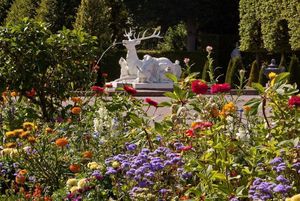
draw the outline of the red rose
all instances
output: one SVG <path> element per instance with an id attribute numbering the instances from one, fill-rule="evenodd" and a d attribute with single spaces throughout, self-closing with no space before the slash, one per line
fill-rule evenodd
<path id="1" fill-rule="evenodd" d="M 146 98 L 145 101 L 147 103 L 150 105 L 155 106 L 153 107 L 158 107 L 158 102 L 155 101 L 150 98 Z"/>
<path id="2" fill-rule="evenodd" d="M 134 90 L 134 88 L 127 85 L 124 85 L 123 88 L 126 92 L 132 95 L 135 95 L 137 92 L 135 88 Z"/>
<path id="3" fill-rule="evenodd" d="M 200 80 L 194 80 L 191 84 L 192 93 L 193 92 L 197 94 L 205 94 L 207 92 L 208 88 L 207 84 L 204 82 Z"/>
<path id="4" fill-rule="evenodd" d="M 36 94 L 36 92 L 34 88 L 33 87 L 30 91 L 26 91 L 26 95 L 29 97 L 34 97 Z"/>
<path id="5" fill-rule="evenodd" d="M 97 93 L 103 93 L 104 92 L 104 88 L 97 86 L 93 86 L 92 85 L 91 90 Z"/>
<path id="6" fill-rule="evenodd" d="M 213 84 L 211 87 L 211 92 L 212 94 L 217 93 L 221 93 L 228 92 L 232 89 L 231 88 L 230 84 L 226 83 L 222 84 Z"/>
<path id="7" fill-rule="evenodd" d="M 291 107 L 296 106 L 296 107 L 300 106 L 300 96 L 290 96 L 292 97 L 288 100 L 288 104 L 290 108 Z"/>

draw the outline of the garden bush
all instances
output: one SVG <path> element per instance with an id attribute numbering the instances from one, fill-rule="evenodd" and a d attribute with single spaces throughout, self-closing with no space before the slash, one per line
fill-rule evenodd
<path id="1" fill-rule="evenodd" d="M 260 67 L 257 63 L 257 61 L 255 60 L 252 62 L 250 74 L 248 82 L 248 86 L 251 86 L 251 84 L 259 81 Z"/>
<path id="2" fill-rule="evenodd" d="M 300 63 L 298 57 L 295 55 L 294 54 L 291 58 L 290 63 L 288 69 L 288 73 L 289 71 L 291 75 L 289 81 L 289 82 L 293 84 L 294 83 L 296 83 L 298 88 L 300 88 L 300 79 L 299 81 L 300 75 Z"/>
<path id="3" fill-rule="evenodd" d="M 62 100 L 69 97 L 72 90 L 84 89 L 91 85 L 94 76 L 90 65 L 95 58 L 94 54 L 96 45 L 95 38 L 81 31 L 63 29 L 57 34 L 52 34 L 48 29 L 47 24 L 37 22 L 26 19 L 17 25 L 9 25 L 0 29 L 0 38 L 1 42 L 0 47 L 0 67 L 1 87 L 2 89 L 7 88 L 12 91 L 17 91 L 19 96 L 26 97 L 30 99 L 35 105 L 39 106 L 42 112 L 41 118 L 51 120 L 57 113 L 65 111 L 58 111 L 57 108 L 61 106 Z"/>
<path id="4" fill-rule="evenodd" d="M 66 114 L 57 118 L 51 123 L 38 118 L 27 119 L 25 109 L 31 108 L 32 102 L 30 98 L 17 96 L 18 91 L 6 90 L 2 95 L 0 110 L 2 118 L 0 132 L 1 149 L 0 154 L 0 195 L 3 200 L 84 200 L 172 200 L 284 200 L 289 197 L 294 201 L 300 192 L 299 173 L 300 169 L 299 152 L 300 147 L 299 140 L 300 129 L 299 118 L 300 97 L 295 86 L 288 84 L 289 73 L 270 74 L 267 89 L 257 82 L 252 84 L 260 96 L 251 99 L 243 107 L 237 107 L 241 97 L 225 96 L 230 90 L 229 83 L 217 84 L 215 80 L 208 82 L 196 79 L 197 73 L 180 80 L 171 75 L 167 76 L 174 81 L 174 91 L 164 93 L 169 99 L 165 102 L 158 103 L 154 98 L 135 98 L 137 91 L 129 86 L 124 86 L 122 91 L 108 96 L 107 89 L 95 86 L 91 88 L 92 97 L 71 97 L 65 101 Z M 165 115 L 161 121 L 156 119 L 157 107 L 167 107 L 171 113 Z M 13 115 L 25 117 L 19 121 L 14 123 L 14 127 L 9 127 L 11 122 L 7 115 L 7 110 Z M 214 77 L 213 72 L 209 72 L 210 78 Z M 214 68 L 208 66 L 209 71 Z"/>
<path id="5" fill-rule="evenodd" d="M 231 58 L 231 60 L 229 62 L 226 74 L 225 81 L 225 82 L 229 83 L 233 86 L 237 85 L 238 83 L 238 73 L 243 67 L 242 59 L 239 57 L 234 57 L 236 58 Z"/>

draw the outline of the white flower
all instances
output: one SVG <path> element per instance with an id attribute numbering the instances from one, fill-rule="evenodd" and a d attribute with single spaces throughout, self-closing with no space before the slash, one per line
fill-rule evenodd
<path id="1" fill-rule="evenodd" d="M 236 133 L 237 140 L 238 139 L 242 141 L 248 141 L 250 138 L 249 133 L 248 135 L 244 128 L 240 127 L 238 130 L 238 133 Z"/>
<path id="2" fill-rule="evenodd" d="M 105 131 L 110 131 L 112 128 L 112 119 L 107 109 L 103 106 L 99 108 L 97 112 L 96 110 L 97 117 L 96 117 L 93 122 L 94 124 L 94 128 L 95 132 L 97 132 L 101 134 Z"/>
<path id="3" fill-rule="evenodd" d="M 212 52 L 213 48 L 212 46 L 207 46 L 206 49 L 207 52 L 210 53 Z"/>

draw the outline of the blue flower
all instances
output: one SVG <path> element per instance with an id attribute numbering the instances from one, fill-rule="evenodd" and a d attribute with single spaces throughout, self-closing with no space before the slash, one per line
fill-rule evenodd
<path id="1" fill-rule="evenodd" d="M 130 144 L 126 145 L 127 150 L 130 151 L 134 151 L 137 147 L 137 145 L 135 144 Z"/>
<path id="2" fill-rule="evenodd" d="M 271 166 L 272 165 L 276 164 L 284 162 L 282 161 L 284 160 L 280 157 L 276 157 L 271 161 L 270 162 Z"/>
<path id="3" fill-rule="evenodd" d="M 289 180 L 284 177 L 283 175 L 278 175 L 280 176 L 277 176 L 276 180 L 279 182 L 284 183 L 289 183 Z"/>

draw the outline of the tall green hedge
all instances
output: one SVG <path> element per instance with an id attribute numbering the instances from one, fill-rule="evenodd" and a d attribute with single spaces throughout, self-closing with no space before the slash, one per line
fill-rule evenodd
<path id="1" fill-rule="evenodd" d="M 248 81 L 248 84 L 246 85 L 251 86 L 252 83 L 255 83 L 259 81 L 260 66 L 258 65 L 256 60 L 255 60 L 252 62 L 250 74 Z"/>
<path id="2" fill-rule="evenodd" d="M 235 58 L 231 58 L 227 69 L 225 80 L 225 82 L 231 84 L 233 86 L 237 84 L 238 84 L 238 76 L 239 70 L 243 68 L 243 66 L 242 59 L 239 57 L 233 57 Z"/>
<path id="3" fill-rule="evenodd" d="M 59 27 L 57 22 L 59 19 L 58 11 L 59 9 L 57 0 L 41 0 L 41 2 L 36 12 L 37 14 L 35 18 L 40 21 L 49 23 L 51 27 L 50 27 L 52 31 L 56 31 L 60 29 L 62 27 Z"/>
<path id="4" fill-rule="evenodd" d="M 300 7 L 299 0 L 265 0 L 261 1 L 253 0 L 240 0 L 240 28 L 239 30 L 241 39 L 240 43 L 241 43 L 240 49 L 243 51 L 257 51 L 263 48 L 272 52 L 281 52 L 286 51 L 290 48 L 293 50 L 300 50 Z M 284 42 L 289 38 L 289 46 Z"/>

